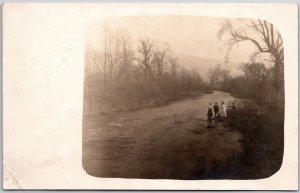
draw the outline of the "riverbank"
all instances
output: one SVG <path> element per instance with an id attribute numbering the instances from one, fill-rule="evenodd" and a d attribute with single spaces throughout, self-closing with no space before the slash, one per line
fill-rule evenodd
<path id="1" fill-rule="evenodd" d="M 279 170 L 282 164 L 284 144 L 284 116 L 283 112 L 278 112 L 263 106 L 257 106 L 253 105 L 246 105 L 234 111 L 229 111 L 227 122 L 228 126 L 235 130 L 240 132 L 242 135 L 241 143 L 243 151 L 238 157 L 239 160 L 233 164 L 234 171 L 227 171 L 234 173 L 243 179 L 251 179 L 266 178 L 271 176 Z"/>
<path id="2" fill-rule="evenodd" d="M 163 95 L 150 97 L 139 101 L 131 102 L 123 102 L 127 99 L 123 99 L 116 104 L 107 103 L 106 101 L 98 100 L 92 106 L 88 104 L 88 102 L 87 101 L 84 105 L 84 115 L 89 115 L 102 114 L 113 113 L 131 111 L 135 110 L 139 110 L 145 108 L 153 107 L 157 107 L 170 104 L 170 103 L 182 100 L 194 99 L 204 94 L 210 94 L 214 91 L 209 90 L 203 91 L 205 90 L 201 91 L 193 91 L 183 92 L 179 94 L 175 95 Z M 127 101 L 131 101 L 133 100 L 129 100 Z"/>

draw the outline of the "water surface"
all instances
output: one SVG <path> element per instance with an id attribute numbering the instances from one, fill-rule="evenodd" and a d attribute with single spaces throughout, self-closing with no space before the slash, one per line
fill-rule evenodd
<path id="1" fill-rule="evenodd" d="M 232 130 L 222 123 L 216 122 L 211 125 L 207 121 L 206 113 L 209 102 L 214 103 L 215 101 L 229 103 L 235 99 L 227 93 L 221 92 L 214 92 L 211 94 L 207 94 L 194 98 L 173 102 L 164 106 L 146 108 L 139 110 L 102 115 L 85 115 L 83 121 L 83 165 L 86 171 L 91 175 L 99 177 L 135 178 L 166 179 L 204 179 L 217 160 L 227 160 L 233 155 L 241 151 L 239 141 L 241 137 L 240 133 Z"/>

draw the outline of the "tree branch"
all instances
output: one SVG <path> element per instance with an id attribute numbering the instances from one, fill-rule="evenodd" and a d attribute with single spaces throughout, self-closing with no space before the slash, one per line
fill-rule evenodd
<path id="1" fill-rule="evenodd" d="M 245 36 L 243 36 L 239 34 L 236 32 L 234 33 L 233 31 L 231 35 L 235 38 L 237 42 L 243 41 L 247 41 L 247 40 L 252 42 L 259 50 L 261 52 L 269 52 L 269 50 L 265 48 L 264 48 L 258 43 L 259 42 L 249 37 Z"/>

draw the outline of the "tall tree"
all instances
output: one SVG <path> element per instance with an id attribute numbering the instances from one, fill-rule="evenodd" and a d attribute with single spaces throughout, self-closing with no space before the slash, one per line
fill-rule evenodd
<path id="1" fill-rule="evenodd" d="M 255 56 L 262 53 L 268 53 L 270 57 L 271 61 L 274 65 L 274 89 L 277 95 L 276 100 L 276 104 L 282 108 L 284 103 L 284 54 L 283 41 L 281 36 L 279 32 L 275 29 L 273 24 L 268 22 L 265 20 L 251 20 L 248 24 L 245 20 L 243 27 L 235 28 L 231 22 L 227 20 L 223 25 L 218 34 L 220 39 L 226 34 L 228 35 L 227 38 L 226 43 L 228 50 L 228 54 L 234 45 L 239 44 L 237 43 L 248 41 L 252 43 L 257 49 L 255 53 L 251 56 Z"/>
<path id="2" fill-rule="evenodd" d="M 146 80 L 147 79 L 153 75 L 152 73 L 152 69 L 151 62 L 153 55 L 153 42 L 151 41 L 148 38 L 146 39 L 139 40 L 138 50 L 139 55 L 137 59 L 138 62 L 142 68 L 144 72 L 144 76 Z"/>
<path id="3" fill-rule="evenodd" d="M 222 68 L 221 64 L 219 64 L 214 67 L 215 68 L 210 68 L 208 72 L 208 77 L 212 88 L 213 87 L 219 87 L 223 84 L 228 80 L 230 75 L 230 71 L 223 68 Z"/>
<path id="4" fill-rule="evenodd" d="M 162 76 L 166 61 L 165 61 L 167 50 L 168 49 L 161 49 L 163 50 L 156 49 L 154 52 L 153 61 L 155 68 L 156 72 L 159 77 Z"/>
<path id="5" fill-rule="evenodd" d="M 171 75 L 174 77 L 176 77 L 177 73 L 178 63 L 177 62 L 177 58 L 173 57 L 172 56 L 169 60 L 170 64 Z"/>
<path id="6" fill-rule="evenodd" d="M 127 35 L 124 31 L 124 33 L 120 35 L 121 47 L 121 60 L 119 64 L 119 68 L 118 77 L 119 80 L 122 79 L 128 80 L 129 78 L 129 69 L 134 57 L 134 55 L 133 51 L 131 47 L 131 38 L 128 33 Z"/>

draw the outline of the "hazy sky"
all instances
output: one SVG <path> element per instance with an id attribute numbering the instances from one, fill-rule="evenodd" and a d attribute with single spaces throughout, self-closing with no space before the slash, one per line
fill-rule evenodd
<path id="1" fill-rule="evenodd" d="M 231 52 L 230 59 L 230 64 L 224 64 L 224 41 L 219 41 L 217 34 L 225 20 L 223 19 L 209 17 L 191 16 L 140 16 L 136 17 L 132 16 L 126 17 L 106 17 L 100 20 L 95 21 L 90 24 L 87 33 L 87 45 L 93 48 L 99 48 L 101 35 L 105 27 L 111 30 L 122 29 L 126 29 L 132 38 L 133 45 L 136 45 L 137 40 L 148 37 L 156 43 L 167 43 L 175 56 L 187 57 L 192 56 L 195 60 L 199 59 L 199 69 L 207 69 L 215 63 L 215 64 L 219 63 L 230 69 L 233 75 L 239 73 L 237 66 L 238 63 L 249 60 L 249 55 L 254 52 L 255 47 L 250 43 L 242 43 Z M 211 61 L 206 63 L 202 61 Z M 188 66 L 190 64 L 183 64 Z"/>

